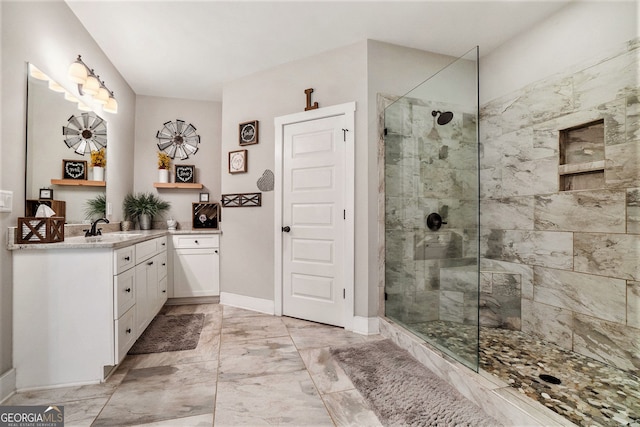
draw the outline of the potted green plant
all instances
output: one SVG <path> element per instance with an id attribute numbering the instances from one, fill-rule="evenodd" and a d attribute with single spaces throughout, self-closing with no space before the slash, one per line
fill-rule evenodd
<path id="1" fill-rule="evenodd" d="M 91 220 L 105 217 L 106 213 L 106 194 L 102 193 L 104 194 L 99 194 L 93 198 L 89 199 L 85 202 L 85 212 L 86 218 Z"/>
<path id="2" fill-rule="evenodd" d="M 137 220 L 141 230 L 147 230 L 151 228 L 151 222 L 154 217 L 163 213 L 170 208 L 170 203 L 161 199 L 156 195 L 149 192 L 133 194 L 130 193 L 126 195 L 123 201 L 123 205 L 124 217 L 130 220 Z"/>

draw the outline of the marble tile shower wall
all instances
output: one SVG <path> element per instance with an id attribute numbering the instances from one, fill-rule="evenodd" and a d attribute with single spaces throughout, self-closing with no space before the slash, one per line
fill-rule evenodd
<path id="1" fill-rule="evenodd" d="M 639 64 L 640 42 L 632 39 L 618 52 L 562 75 L 553 76 L 482 106 L 480 115 L 481 145 L 481 269 L 485 276 L 503 273 L 517 275 L 521 292 L 521 329 L 558 345 L 638 375 L 640 371 L 640 210 L 640 111 Z M 559 130 L 604 119 L 605 160 L 604 189 L 559 192 Z"/>
<path id="2" fill-rule="evenodd" d="M 384 169 L 385 189 L 385 290 L 387 294 L 386 313 L 405 323 L 417 323 L 444 318 L 461 323 L 467 319 L 474 319 L 477 308 L 475 280 L 465 287 L 462 280 L 468 280 L 470 276 L 456 273 L 460 270 L 475 271 L 477 252 L 477 153 L 475 114 L 465 114 L 460 107 L 408 98 L 402 98 L 385 111 L 386 134 L 384 144 L 385 165 Z M 426 225 L 426 217 L 433 212 L 438 212 L 448 224 L 438 232 L 430 231 Z M 454 119 L 447 125 L 436 125 L 432 110 L 453 111 Z M 457 276 L 460 280 L 440 280 L 443 269 L 449 269 L 449 277 Z"/>

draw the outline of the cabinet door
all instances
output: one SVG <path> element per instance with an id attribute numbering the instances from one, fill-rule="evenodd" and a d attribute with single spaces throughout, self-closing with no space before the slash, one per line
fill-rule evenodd
<path id="1" fill-rule="evenodd" d="M 158 291 L 158 263 L 156 259 L 152 258 L 136 266 L 136 323 L 138 335 L 141 334 L 150 322 L 155 314 L 154 310 L 156 303 Z"/>
<path id="2" fill-rule="evenodd" d="M 173 261 L 174 273 L 174 291 L 173 296 L 177 298 L 184 297 L 213 296 L 219 295 L 219 258 L 218 249 L 214 248 L 207 249 L 175 249 Z"/>

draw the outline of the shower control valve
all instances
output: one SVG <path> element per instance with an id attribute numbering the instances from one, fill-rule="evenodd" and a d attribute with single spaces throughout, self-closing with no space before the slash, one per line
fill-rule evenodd
<path id="1" fill-rule="evenodd" d="M 426 224 L 429 229 L 433 231 L 438 231 L 441 227 L 443 224 L 447 224 L 448 223 L 443 221 L 441 215 L 437 213 L 433 213 L 429 214 L 426 220 Z"/>

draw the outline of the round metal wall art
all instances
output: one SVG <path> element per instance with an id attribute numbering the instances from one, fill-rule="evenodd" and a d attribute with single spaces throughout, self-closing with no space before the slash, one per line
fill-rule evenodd
<path id="1" fill-rule="evenodd" d="M 92 151 L 98 151 L 102 148 L 106 147 L 107 143 L 107 133 L 106 122 L 100 117 L 92 113 L 85 113 L 78 116 L 72 115 L 68 120 L 67 126 L 63 126 L 64 141 L 67 146 L 72 149 L 78 154 L 83 155 Z"/>
<path id="2" fill-rule="evenodd" d="M 159 141 L 157 144 L 159 150 L 163 151 L 173 159 L 177 157 L 182 160 L 188 159 L 190 155 L 195 154 L 198 150 L 198 145 L 200 141 L 200 137 L 196 133 L 196 128 L 191 124 L 186 124 L 185 121 L 177 119 L 175 122 L 169 121 L 164 123 L 163 128 L 157 132 L 156 137 Z"/>

